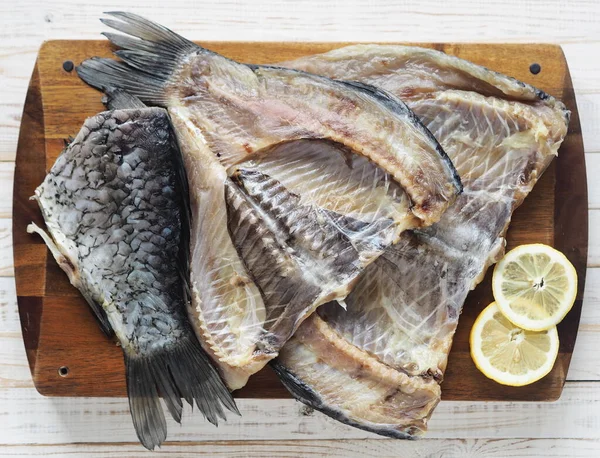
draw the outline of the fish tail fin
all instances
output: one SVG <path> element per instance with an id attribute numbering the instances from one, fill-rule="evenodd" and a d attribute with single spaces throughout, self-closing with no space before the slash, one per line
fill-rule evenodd
<path id="1" fill-rule="evenodd" d="M 166 439 L 167 431 L 166 420 L 158 397 L 162 397 L 172 417 L 179 423 L 182 416 L 182 397 L 191 404 L 195 401 L 199 409 L 210 422 L 218 426 L 218 419 L 226 419 L 223 407 L 239 415 L 239 412 L 231 395 L 221 380 L 217 372 L 205 355 L 195 336 L 191 335 L 170 349 L 147 355 L 132 354 L 126 351 L 125 356 L 127 388 L 131 413 L 136 434 L 143 446 L 152 451 Z"/>
<path id="2" fill-rule="evenodd" d="M 167 433 L 166 420 L 160 404 L 158 392 L 154 378 L 156 372 L 149 368 L 155 364 L 145 358 L 125 354 L 127 388 L 131 415 L 136 433 L 143 446 L 152 451 L 166 439 Z"/>
<path id="3" fill-rule="evenodd" d="M 103 33 L 112 43 L 121 49 L 114 53 L 124 62 L 101 58 L 92 58 L 84 61 L 77 69 L 78 75 L 88 84 L 101 90 L 111 87 L 122 89 L 144 101 L 161 105 L 165 103 L 164 87 L 187 54 L 203 49 L 197 45 L 164 27 L 135 14 L 122 12 L 108 12 L 114 19 L 100 19 L 104 24 L 127 35 Z"/>
<path id="4" fill-rule="evenodd" d="M 127 109 L 142 109 L 148 107 L 138 98 L 121 89 L 110 87 L 106 87 L 104 90 L 104 95 L 101 102 L 110 110 Z"/>

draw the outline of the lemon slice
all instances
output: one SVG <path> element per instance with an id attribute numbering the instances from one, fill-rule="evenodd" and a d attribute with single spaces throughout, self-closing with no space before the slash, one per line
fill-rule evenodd
<path id="1" fill-rule="evenodd" d="M 495 266 L 492 282 L 493 295 L 498 306 L 504 315 L 517 326 L 527 330 L 538 331 L 549 329 L 559 323 L 571 309 L 575 300 L 577 291 L 577 275 L 574 267 L 562 253 L 546 245 L 540 244 L 521 245 L 511 251 Z"/>
<path id="2" fill-rule="evenodd" d="M 483 310 L 476 320 L 471 330 L 470 338 L 471 356 L 478 369 L 487 377 L 503 385 L 521 386 L 533 383 L 548 374 L 552 368 L 557 357 L 559 348 L 559 340 L 556 326 L 540 332 L 524 330 L 516 326 L 504 317 L 496 303 L 492 303 Z"/>

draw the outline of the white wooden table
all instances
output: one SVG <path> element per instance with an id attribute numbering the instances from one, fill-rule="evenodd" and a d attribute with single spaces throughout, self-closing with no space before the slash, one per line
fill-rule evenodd
<path id="1" fill-rule="evenodd" d="M 159 21 L 187 37 L 200 40 L 305 41 L 402 41 L 551 42 L 563 45 L 571 71 L 581 118 L 588 173 L 590 221 L 590 244 L 586 290 L 580 331 L 562 399 L 554 403 L 518 403 L 442 402 L 433 415 L 427 439 L 411 442 L 381 438 L 340 424 L 291 400 L 246 400 L 239 403 L 243 415 L 216 429 L 188 410 L 181 426 L 169 422 L 169 440 L 156 455 L 189 456 L 340 456 L 382 457 L 387 456 L 600 456 L 600 177 L 600 3 L 596 0 L 505 0 L 486 2 L 475 0 L 418 2 L 414 1 L 324 1 L 234 0 L 201 2 L 171 1 L 145 1 L 146 7 L 130 7 L 130 3 L 108 0 L 83 2 L 72 0 L 6 0 L 0 3 L 0 456 L 151 456 L 137 443 L 125 399 L 97 398 L 43 398 L 34 389 L 22 342 L 14 287 L 11 240 L 11 194 L 17 137 L 25 93 L 38 49 L 43 40 L 65 38 L 98 39 L 102 28 L 97 19 L 103 11 L 127 9 Z"/>

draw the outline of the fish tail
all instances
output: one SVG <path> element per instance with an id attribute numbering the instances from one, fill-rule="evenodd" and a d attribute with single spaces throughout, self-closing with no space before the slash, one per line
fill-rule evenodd
<path id="1" fill-rule="evenodd" d="M 156 372 L 149 368 L 155 364 L 147 359 L 125 354 L 127 388 L 130 410 L 137 436 L 144 447 L 151 450 L 158 446 L 166 439 L 167 433 L 166 420 L 160 404 L 158 392 L 154 376 Z"/>
<path id="2" fill-rule="evenodd" d="M 107 38 L 120 49 L 114 53 L 124 61 L 120 62 L 104 58 L 92 58 L 84 61 L 77 69 L 78 75 L 88 84 L 101 90 L 112 87 L 124 90 L 143 101 L 161 105 L 165 104 L 165 87 L 171 76 L 186 56 L 203 48 L 160 25 L 135 14 L 122 12 L 108 12 L 114 19 L 100 19 L 104 24 L 125 34 L 103 33 Z"/>
<path id="3" fill-rule="evenodd" d="M 107 87 L 103 90 L 105 94 L 102 99 L 103 104 L 106 105 L 109 110 L 128 109 L 142 109 L 148 107 L 138 98 L 121 89 Z"/>
<path id="4" fill-rule="evenodd" d="M 193 335 L 169 349 L 154 352 L 150 355 L 133 354 L 125 350 L 126 378 L 130 409 L 136 434 L 143 446 L 150 450 L 158 446 L 167 438 L 167 426 L 165 416 L 161 407 L 159 397 L 162 397 L 172 417 L 179 423 L 182 416 L 182 397 L 192 405 L 195 400 L 199 409 L 210 422 L 217 426 L 219 419 L 226 419 L 223 407 L 240 415 L 231 394 L 225 386 Z"/>

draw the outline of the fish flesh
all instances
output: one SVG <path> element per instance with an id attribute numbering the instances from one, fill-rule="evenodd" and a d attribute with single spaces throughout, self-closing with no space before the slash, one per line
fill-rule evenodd
<path id="1" fill-rule="evenodd" d="M 452 164 L 436 140 L 401 101 L 382 90 L 357 82 L 344 82 L 285 68 L 241 64 L 190 42 L 166 28 L 129 13 L 110 13 L 113 17 L 102 22 L 124 34 L 105 34 L 120 49 L 115 53 L 124 62 L 95 58 L 84 61 L 78 69 L 80 77 L 95 88 L 120 87 L 145 101 L 167 108 L 183 154 L 191 195 L 191 279 L 192 299 L 189 314 L 201 343 L 216 362 L 231 390 L 244 386 L 248 378 L 272 359 L 297 328 L 321 303 L 343 301 L 363 269 L 372 262 L 407 229 L 434 224 L 459 193 L 462 187 Z M 293 177 L 294 170 L 306 177 L 304 181 Z"/>
<path id="2" fill-rule="evenodd" d="M 505 236 L 513 211 L 520 205 L 554 157 L 567 132 L 569 113 L 561 102 L 534 87 L 461 59 L 428 49 L 389 45 L 358 45 L 281 64 L 334 78 L 355 80 L 383 88 L 402 98 L 440 142 L 459 172 L 465 190 L 433 226 L 403 232 L 400 241 L 367 267 L 346 299 L 347 311 L 331 303 L 324 305 L 302 325 L 283 348 L 274 366 L 282 381 L 296 398 L 342 422 L 384 435 L 405 438 L 423 434 L 429 418 L 440 398 L 440 387 L 461 310 L 468 293 L 481 281 L 488 267 L 504 254 Z"/>
<path id="3" fill-rule="evenodd" d="M 149 108 L 125 93 L 110 92 L 109 107 L 115 108 L 87 119 L 78 134 L 60 155 L 33 197 L 39 204 L 48 233 L 32 223 L 27 230 L 41 235 L 57 262 L 86 299 L 106 332 L 116 334 L 124 353 L 130 410 L 138 438 L 146 448 L 153 449 L 165 440 L 167 432 L 166 421 L 159 399 L 159 393 L 173 418 L 180 423 L 182 412 L 182 397 L 192 405 L 194 401 L 206 418 L 216 425 L 220 418 L 225 419 L 224 407 L 238 413 L 233 399 L 197 339 L 186 314 L 186 304 L 189 300 L 187 267 L 188 233 L 185 183 L 176 142 L 166 111 L 160 108 Z"/>

